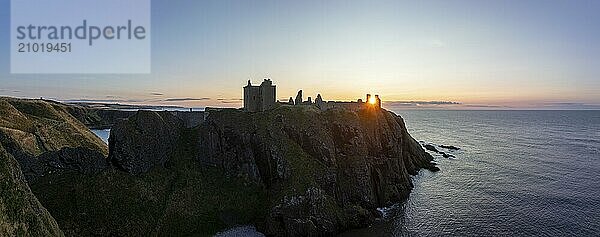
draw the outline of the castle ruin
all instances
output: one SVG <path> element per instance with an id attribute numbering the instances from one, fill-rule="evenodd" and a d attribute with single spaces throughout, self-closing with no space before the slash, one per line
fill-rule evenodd
<path id="1" fill-rule="evenodd" d="M 288 102 L 281 102 L 276 99 L 276 89 L 271 80 L 269 79 L 265 79 L 260 86 L 253 86 L 249 79 L 247 86 L 244 87 L 244 110 L 250 112 L 264 111 L 273 108 L 277 105 L 309 106 L 314 106 L 323 111 L 334 109 L 342 109 L 357 110 L 367 108 L 381 108 L 381 100 L 378 94 L 373 97 L 370 94 L 366 94 L 366 100 L 359 99 L 356 101 L 324 101 L 320 94 L 317 94 L 313 102 L 312 97 L 308 97 L 306 101 L 303 98 L 303 91 L 299 90 L 295 98 L 291 97 L 290 96 Z"/>
<path id="2" fill-rule="evenodd" d="M 276 101 L 276 86 L 272 84 L 271 79 L 266 79 L 258 86 L 254 86 L 251 84 L 251 80 L 248 80 L 248 84 L 243 88 L 244 92 L 244 110 L 249 112 L 253 112 L 264 111 L 270 109 L 275 105 Z"/>

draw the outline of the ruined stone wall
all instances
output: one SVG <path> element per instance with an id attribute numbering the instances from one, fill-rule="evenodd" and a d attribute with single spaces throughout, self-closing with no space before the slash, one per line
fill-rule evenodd
<path id="1" fill-rule="evenodd" d="M 333 109 L 346 109 L 356 111 L 363 107 L 366 104 L 362 102 L 346 102 L 332 101 L 328 101 L 326 102 L 320 103 L 320 107 L 319 105 L 316 106 L 323 110 L 323 111 Z"/>
<path id="2" fill-rule="evenodd" d="M 244 110 L 252 112 L 259 111 L 263 108 L 260 108 L 261 102 L 260 104 L 261 98 L 261 92 L 260 87 L 254 86 L 247 86 L 245 87 L 244 88 Z"/>
<path id="3" fill-rule="evenodd" d="M 260 104 L 260 111 L 270 109 L 275 105 L 276 99 L 276 91 L 275 86 L 268 84 L 264 84 L 266 85 L 261 85 L 260 89 L 262 98 L 261 99 Z"/>

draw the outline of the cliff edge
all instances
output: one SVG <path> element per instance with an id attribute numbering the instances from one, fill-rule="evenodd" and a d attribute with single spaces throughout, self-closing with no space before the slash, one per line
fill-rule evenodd
<path id="1" fill-rule="evenodd" d="M 10 154 L 19 162 L 21 169 L 28 181 L 57 170 L 72 169 L 87 173 L 103 169 L 108 167 L 105 158 L 108 154 L 107 146 L 84 125 L 68 112 L 68 106 L 56 102 L 40 100 L 20 99 L 4 97 L 0 97 L 0 141 L 6 151 Z"/>
<path id="2" fill-rule="evenodd" d="M 410 177 L 423 168 L 437 172 L 433 159 L 408 133 L 401 117 L 383 109 L 368 107 L 359 110 L 337 109 L 322 111 L 312 106 L 283 106 L 273 110 L 257 113 L 249 113 L 233 110 L 210 111 L 207 120 L 199 130 L 198 160 L 201 164 L 218 167 L 227 175 L 263 185 L 269 194 L 269 211 L 260 229 L 268 235 L 283 236 L 330 235 L 346 229 L 367 226 L 377 215 L 376 208 L 390 205 L 405 198 L 413 187 Z"/>
<path id="3" fill-rule="evenodd" d="M 216 179 L 229 179 L 241 186 L 251 186 L 262 195 L 256 201 L 267 209 L 261 214 L 254 209 L 251 223 L 235 222 L 245 215 L 237 210 L 217 212 L 217 224 L 224 227 L 239 224 L 254 224 L 267 235 L 282 236 L 332 235 L 347 229 L 367 226 L 379 215 L 375 208 L 390 205 L 406 198 L 413 186 L 410 177 L 423 168 L 437 172 L 433 159 L 408 133 L 401 117 L 383 109 L 366 107 L 359 110 L 336 109 L 321 111 L 312 106 L 283 106 L 265 112 L 249 113 L 232 109 L 209 109 L 206 121 L 196 128 L 186 129 L 168 112 L 140 111 L 126 122 L 119 123 L 112 129 L 110 141 L 110 161 L 122 170 L 137 175 L 151 172 L 152 168 L 171 169 L 183 160 L 192 161 L 201 169 L 213 170 Z M 226 198 L 231 192 L 217 188 L 214 195 Z M 199 210 L 189 211 L 177 214 L 189 219 Z M 190 202 L 176 199 L 179 206 L 196 206 Z M 173 148 L 173 141 L 178 141 L 179 148 Z"/>
<path id="4" fill-rule="evenodd" d="M 207 109 L 206 118 L 199 126 L 191 127 L 171 112 L 139 111 L 127 119 L 118 121 L 112 128 L 108 147 L 78 120 L 68 106 L 50 101 L 0 98 L 0 136 L 3 154 L 18 161 L 33 192 L 53 217 L 38 211 L 36 215 L 51 227 L 47 235 L 60 235 L 60 230 L 67 236 L 113 235 L 210 235 L 227 228 L 242 225 L 255 225 L 258 230 L 270 236 L 331 236 L 348 229 L 368 226 L 379 214 L 376 208 L 393 204 L 406 198 L 413 186 L 410 177 L 422 169 L 437 170 L 432 158 L 408 133 L 401 117 L 383 109 L 366 107 L 358 110 L 336 109 L 322 111 L 313 106 L 280 106 L 269 111 L 250 113 L 232 109 Z M 54 224 L 48 219 L 54 217 L 61 229 L 52 233 Z M 19 199 L 36 198 L 31 195 Z"/>

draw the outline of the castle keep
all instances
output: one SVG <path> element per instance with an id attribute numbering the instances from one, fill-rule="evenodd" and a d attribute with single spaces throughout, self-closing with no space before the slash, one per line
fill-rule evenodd
<path id="1" fill-rule="evenodd" d="M 266 79 L 258 86 L 253 86 L 250 80 L 248 80 L 248 84 L 243 88 L 244 92 L 244 110 L 250 112 L 264 111 L 270 109 L 275 105 L 276 101 L 276 87 L 272 83 L 271 79 Z"/>

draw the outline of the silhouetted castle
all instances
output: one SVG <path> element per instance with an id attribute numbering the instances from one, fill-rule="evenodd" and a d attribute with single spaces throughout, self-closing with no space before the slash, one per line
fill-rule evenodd
<path id="1" fill-rule="evenodd" d="M 276 101 L 276 87 L 272 83 L 271 79 L 264 79 L 260 86 L 253 86 L 250 80 L 248 80 L 248 84 L 244 87 L 244 110 L 251 112 L 264 111 L 270 109 L 275 105 Z"/>
<path id="2" fill-rule="evenodd" d="M 356 101 L 324 101 L 319 93 L 313 101 L 311 97 L 308 97 L 306 101 L 303 100 L 303 94 L 302 90 L 299 90 L 294 100 L 291 96 L 287 102 L 276 101 L 276 89 L 271 80 L 269 79 L 265 79 L 260 86 L 252 86 L 250 80 L 248 80 L 248 84 L 244 88 L 244 110 L 250 112 L 264 111 L 273 108 L 277 105 L 285 105 L 304 106 L 302 105 L 314 106 L 323 111 L 331 109 L 342 109 L 357 110 L 367 108 L 381 108 L 381 100 L 379 95 L 371 96 L 371 94 L 366 94 L 366 101 L 359 99 Z"/>
<path id="3" fill-rule="evenodd" d="M 356 101 L 324 101 L 319 93 L 313 102 L 311 97 L 307 97 L 306 101 L 303 100 L 303 93 L 301 89 L 297 94 L 295 100 L 290 97 L 288 103 L 282 103 L 280 104 L 295 105 L 312 105 L 318 108 L 323 111 L 333 109 L 342 109 L 357 110 L 365 108 L 381 108 L 381 100 L 379 95 L 371 96 L 371 94 L 366 94 L 366 101 L 359 99 Z"/>

